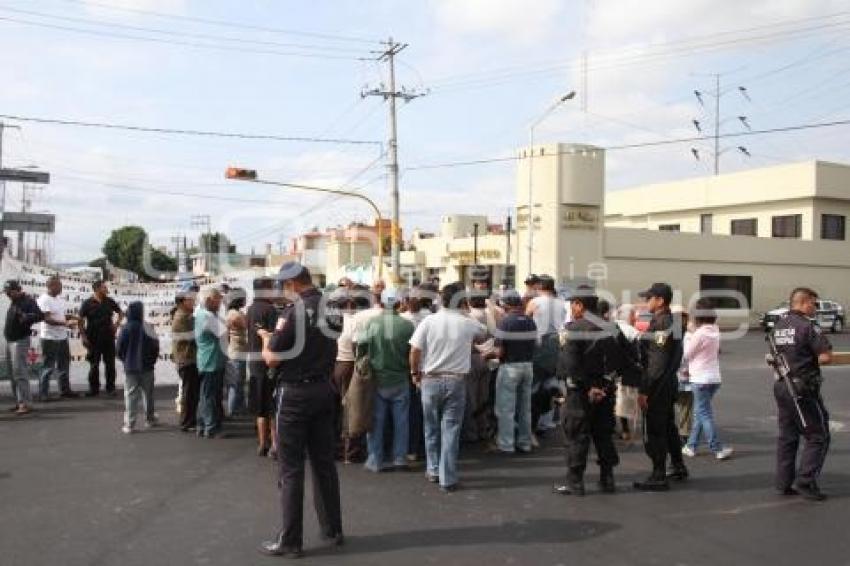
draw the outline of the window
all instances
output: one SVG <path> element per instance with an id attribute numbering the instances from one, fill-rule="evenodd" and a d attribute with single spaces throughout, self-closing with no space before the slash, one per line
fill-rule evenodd
<path id="1" fill-rule="evenodd" d="M 823 214 L 821 217 L 821 238 L 825 240 L 845 240 L 845 216 L 841 215 Z"/>
<path id="2" fill-rule="evenodd" d="M 680 230 L 680 224 L 662 224 L 658 226 L 659 231 L 664 231 L 679 232 Z"/>
<path id="3" fill-rule="evenodd" d="M 730 231 L 732 235 L 757 236 L 757 219 L 753 218 L 749 219 L 739 219 L 731 221 L 731 229 Z"/>
<path id="4" fill-rule="evenodd" d="M 776 216 L 772 217 L 772 237 L 777 238 L 800 238 L 802 230 L 802 214 L 794 214 L 796 215 Z"/>
<path id="5" fill-rule="evenodd" d="M 752 302 L 752 276 L 727 275 L 700 275 L 700 291 L 712 304 L 713 308 L 722 309 L 748 309 Z"/>
<path id="6" fill-rule="evenodd" d="M 701 214 L 700 219 L 700 230 L 702 234 L 712 234 L 713 230 L 713 214 Z"/>

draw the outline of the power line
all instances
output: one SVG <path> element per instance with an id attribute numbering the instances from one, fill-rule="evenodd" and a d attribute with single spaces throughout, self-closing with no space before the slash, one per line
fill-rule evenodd
<path id="1" fill-rule="evenodd" d="M 766 129 L 735 132 L 720 134 L 720 138 L 732 138 L 789 132 L 830 127 L 850 125 L 850 119 L 821 123 L 804 124 Z M 470 160 L 409 166 L 404 170 L 411 171 L 460 167 L 506 162 L 519 161 L 521 157 L 513 155 L 499 157 Z M 680 138 L 602 147 L 606 151 L 612 151 L 633 149 L 713 140 L 715 136 L 697 136 L 693 137 Z M 547 154 L 542 157 L 551 157 L 573 153 L 573 150 Z"/>
<path id="2" fill-rule="evenodd" d="M 353 48 L 334 46 L 328 46 L 313 44 L 292 43 L 230 37 L 217 35 L 193 33 L 130 25 L 93 19 L 58 15 L 35 11 L 0 6 L 0 11 L 9 12 L 44 18 L 89 25 L 106 27 L 126 30 L 187 38 L 249 44 L 264 46 L 339 52 L 351 53 Z M 361 54 L 365 56 L 368 52 L 364 47 Z"/>
<path id="3" fill-rule="evenodd" d="M 208 200 L 262 204 L 266 206 L 281 206 L 292 207 L 292 202 L 282 203 L 278 203 L 272 200 L 266 199 L 250 199 L 238 197 L 229 197 L 210 195 L 207 193 L 203 194 L 178 191 L 159 190 L 119 183 L 100 181 L 94 180 L 82 176 L 63 174 L 62 177 L 75 181 L 127 191 L 161 195 L 195 198 L 202 200 Z"/>
<path id="4" fill-rule="evenodd" d="M 89 122 L 85 121 L 0 114 L 0 118 L 19 121 L 59 125 L 133 131 L 152 133 L 199 136 L 287 142 L 320 143 L 361 145 L 381 145 L 380 141 L 298 136 L 287 136 L 268 134 L 254 134 L 229 132 L 149 127 L 123 124 Z"/>
<path id="5" fill-rule="evenodd" d="M 53 24 L 4 16 L 0 16 L 0 21 L 8 22 L 81 34 L 163 44 L 176 45 L 186 47 L 217 50 L 222 51 L 309 58 L 357 61 L 366 58 L 352 56 L 297 52 L 291 52 L 223 45 L 185 41 L 174 39 L 169 39 L 130 35 L 108 31 L 88 29 L 57 24 Z"/>
<path id="6" fill-rule="evenodd" d="M 67 2 L 88 7 L 92 6 L 121 12 L 137 14 L 178 21 L 191 22 L 214 26 L 266 32 L 346 42 L 353 42 L 367 44 L 378 44 L 377 40 L 360 36 L 344 35 L 287 29 L 206 18 L 132 8 L 87 0 L 63 0 Z"/>
<path id="7" fill-rule="evenodd" d="M 685 56 L 705 51 L 711 51 L 728 48 L 740 44 L 773 40 L 786 36 L 821 32 L 826 28 L 838 28 L 834 31 L 842 31 L 850 24 L 850 20 L 837 21 L 795 29 L 785 30 L 754 36 L 673 48 L 669 47 L 676 42 L 649 46 L 645 49 L 657 51 L 648 53 L 609 55 L 597 55 L 598 62 L 587 67 L 587 71 L 602 71 L 640 64 L 647 64 L 673 57 Z M 477 77 L 463 74 L 453 81 L 450 77 L 432 88 L 436 91 L 447 92 L 445 91 L 482 87 L 501 84 L 518 79 L 561 72 L 579 67 L 579 61 L 575 60 L 529 69 L 527 65 L 520 70 L 509 68 L 482 73 Z"/>

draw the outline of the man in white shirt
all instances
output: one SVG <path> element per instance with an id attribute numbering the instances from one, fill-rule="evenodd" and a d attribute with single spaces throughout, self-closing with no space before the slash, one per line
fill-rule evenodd
<path id="1" fill-rule="evenodd" d="M 548 275 L 543 275 L 538 278 L 539 294 L 530 300 L 526 309 L 526 315 L 532 317 L 537 327 L 540 338 L 549 333 L 560 331 L 564 326 L 567 314 L 564 300 L 558 297 L 556 293 L 554 279 Z"/>
<path id="2" fill-rule="evenodd" d="M 381 301 L 381 295 L 385 288 L 385 283 L 381 280 L 377 280 L 373 285 L 371 291 L 371 307 L 367 309 L 357 312 L 353 317 L 354 321 L 353 336 L 353 341 L 357 342 L 360 335 L 365 332 L 368 325 L 371 320 L 381 315 L 383 312 Z"/>
<path id="3" fill-rule="evenodd" d="M 444 287 L 441 293 L 444 308 L 422 320 L 411 338 L 410 364 L 413 381 L 421 387 L 426 454 L 426 478 L 433 483 L 439 483 L 443 492 L 453 492 L 457 487 L 457 464 L 460 435 L 466 400 L 465 378 L 472 367 L 470 354 L 473 343 L 483 340 L 486 336 L 486 327 L 465 315 L 466 302 L 463 283 L 452 283 Z"/>
<path id="4" fill-rule="evenodd" d="M 79 396 L 71 390 L 69 376 L 70 359 L 69 340 L 69 328 L 75 324 L 77 318 L 72 315 L 67 315 L 68 305 L 61 295 L 62 289 L 62 283 L 58 276 L 52 276 L 46 281 L 47 293 L 41 295 L 36 302 L 45 316 L 44 321 L 40 323 L 40 340 L 43 357 L 43 368 L 40 378 L 40 397 L 42 401 L 47 401 L 49 396 L 49 387 L 51 375 L 55 373 L 61 398 L 75 398 Z"/>

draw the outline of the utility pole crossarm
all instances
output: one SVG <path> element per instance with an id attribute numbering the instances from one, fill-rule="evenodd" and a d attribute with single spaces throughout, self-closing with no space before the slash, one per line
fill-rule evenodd
<path id="1" fill-rule="evenodd" d="M 391 234 L 391 258 L 393 283 L 400 282 L 400 252 L 399 237 L 400 225 L 398 148 L 396 100 L 401 99 L 408 102 L 428 93 L 410 91 L 404 88 L 396 90 L 395 65 L 395 56 L 408 46 L 390 38 L 386 43 L 388 49 L 378 53 L 378 61 L 387 62 L 389 69 L 389 83 L 388 87 L 382 84 L 378 88 L 366 89 L 361 92 L 361 97 L 378 96 L 388 102 L 389 116 L 389 127 L 388 158 L 387 167 L 391 182 L 392 219 Z"/>

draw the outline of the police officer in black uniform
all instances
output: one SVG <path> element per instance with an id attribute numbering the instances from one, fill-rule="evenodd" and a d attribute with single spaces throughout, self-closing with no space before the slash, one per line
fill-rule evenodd
<path id="1" fill-rule="evenodd" d="M 779 431 L 777 442 L 777 469 L 776 486 L 780 494 L 789 495 L 801 494 L 808 499 L 820 502 L 827 497 L 821 492 L 817 481 L 820 475 L 830 444 L 829 419 L 821 394 L 822 379 L 820 365 L 830 363 L 832 359 L 832 346 L 812 318 L 815 314 L 818 295 L 811 289 L 801 287 L 793 290 L 790 297 L 790 310 L 778 320 L 773 331 L 777 351 L 787 362 L 790 372 L 792 394 L 785 382 L 777 381 L 774 385 L 774 394 L 777 405 L 777 420 Z M 805 440 L 798 472 L 796 466 L 799 442 L 801 435 Z"/>
<path id="2" fill-rule="evenodd" d="M 558 361 L 558 378 L 566 381 L 567 393 L 565 401 L 563 426 L 566 442 L 567 478 L 566 484 L 555 486 L 554 490 L 557 494 L 582 496 L 586 493 L 583 480 L 591 439 L 596 449 L 600 471 L 599 485 L 602 492 L 611 493 L 615 491 L 613 468 L 620 462 L 613 440 L 615 424 L 614 406 L 615 400 L 615 383 L 606 377 L 606 358 L 616 346 L 613 342 L 613 335 L 600 326 L 601 320 L 596 314 L 598 299 L 591 291 L 580 291 L 573 295 L 570 305 L 573 320 L 567 326 L 566 331 L 561 333 L 561 346 Z"/>
<path id="3" fill-rule="evenodd" d="M 334 394 L 330 383 L 337 347 L 331 330 L 339 330 L 329 324 L 320 291 L 314 287 L 308 269 L 295 261 L 282 264 L 278 278 L 292 303 L 283 310 L 273 333 L 263 330 L 257 331 L 263 340 L 263 359 L 277 373 L 278 395 L 277 425 L 279 446 L 282 529 L 276 540 L 263 543 L 260 549 L 264 554 L 294 558 L 302 556 L 303 536 L 303 509 L 305 456 L 309 456 L 313 477 L 314 503 L 323 538 L 337 545 L 343 544 L 339 483 L 334 457 L 335 440 L 334 429 Z"/>
<path id="4" fill-rule="evenodd" d="M 681 443 L 675 419 L 675 400 L 678 389 L 677 373 L 683 356 L 681 318 L 673 316 L 670 310 L 673 289 L 666 283 L 654 283 L 648 291 L 639 294 L 647 301 L 647 306 L 653 317 L 647 330 L 641 337 L 640 345 L 643 370 L 642 382 L 639 388 L 639 404 L 644 413 L 645 450 L 652 462 L 652 472 L 647 480 L 633 483 L 636 489 L 644 491 L 665 491 L 669 489 L 668 479 L 685 480 L 689 476 L 681 451 Z M 672 466 L 671 474 L 666 474 L 666 461 L 669 453 Z"/>

